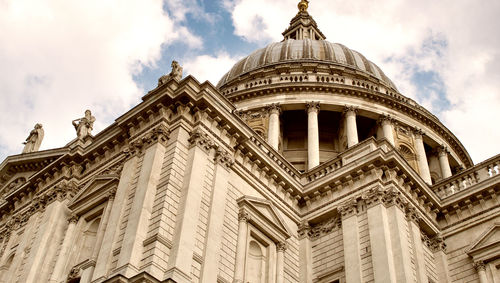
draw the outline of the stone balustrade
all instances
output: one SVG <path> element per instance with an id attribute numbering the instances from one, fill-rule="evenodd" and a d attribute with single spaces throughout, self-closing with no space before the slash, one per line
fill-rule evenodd
<path id="1" fill-rule="evenodd" d="M 449 178 L 445 179 L 440 182 L 436 183 L 433 187 L 433 191 L 442 199 L 446 198 L 457 193 L 468 189 L 473 186 L 477 184 L 482 183 L 495 176 L 500 175 L 500 154 L 493 157 L 480 163 Z"/>

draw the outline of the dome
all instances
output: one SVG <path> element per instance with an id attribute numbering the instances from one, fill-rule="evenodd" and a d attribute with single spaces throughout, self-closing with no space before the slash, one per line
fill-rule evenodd
<path id="1" fill-rule="evenodd" d="M 351 68 L 369 75 L 374 78 L 378 79 L 381 83 L 395 90 L 396 88 L 392 81 L 387 77 L 379 67 L 372 62 L 368 60 L 360 53 L 338 43 L 332 43 L 325 40 L 299 39 L 300 40 L 288 39 L 281 42 L 272 43 L 265 47 L 257 50 L 242 59 L 233 66 L 229 72 L 224 75 L 217 85 L 220 88 L 237 78 L 247 73 L 261 68 L 283 63 L 296 62 L 319 62 L 344 67 Z"/>

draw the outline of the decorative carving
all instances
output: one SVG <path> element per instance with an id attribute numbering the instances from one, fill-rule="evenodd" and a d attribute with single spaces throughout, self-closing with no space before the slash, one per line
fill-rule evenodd
<path id="1" fill-rule="evenodd" d="M 123 170 L 123 162 L 119 162 L 117 163 L 103 171 L 100 175 L 120 175 L 122 170 Z"/>
<path id="2" fill-rule="evenodd" d="M 278 116 L 281 112 L 281 108 L 279 103 L 274 103 L 272 104 L 268 106 L 267 105 L 267 110 L 269 114 L 278 114 Z"/>
<path id="3" fill-rule="evenodd" d="M 393 118 L 389 115 L 381 115 L 378 120 L 378 122 L 380 125 L 389 124 L 393 124 L 395 123 L 395 119 Z"/>
<path id="4" fill-rule="evenodd" d="M 227 151 L 219 149 L 217 149 L 217 150 L 214 157 L 215 162 L 222 165 L 223 166 L 227 169 L 228 169 L 234 164 L 234 160 L 232 156 Z"/>
<path id="5" fill-rule="evenodd" d="M 190 137 L 188 140 L 191 144 L 193 146 L 197 146 L 206 151 L 210 150 L 211 148 L 215 147 L 215 143 L 212 140 L 207 134 L 203 132 L 198 129 L 196 129 L 190 133 Z"/>
<path id="6" fill-rule="evenodd" d="M 429 248 L 434 252 L 442 251 L 446 251 L 446 244 L 441 236 L 437 235 L 429 240 Z"/>
<path id="7" fill-rule="evenodd" d="M 118 189 L 115 188 L 113 188 L 107 192 L 107 196 L 108 200 L 114 200 L 116 194 L 116 190 Z"/>
<path id="8" fill-rule="evenodd" d="M 76 224 L 78 222 L 79 218 L 79 216 L 76 216 L 78 215 L 72 213 L 68 218 L 68 222 L 70 223 L 74 223 Z"/>
<path id="9" fill-rule="evenodd" d="M 277 242 L 276 248 L 277 246 L 277 251 L 279 252 L 283 252 L 287 249 L 287 245 L 286 242 L 279 242 L 278 244 Z"/>
<path id="10" fill-rule="evenodd" d="M 399 206 L 398 207 L 403 211 L 405 211 L 406 201 L 402 198 L 401 193 L 393 189 L 392 189 L 385 191 L 383 197 L 383 202 L 387 208 L 393 205 Z"/>
<path id="11" fill-rule="evenodd" d="M 310 234 L 311 228 L 308 223 L 307 221 L 302 221 L 304 222 L 299 223 L 298 227 L 298 231 L 297 231 L 299 240 L 300 239 L 303 239 L 307 237 L 308 238 Z"/>
<path id="12" fill-rule="evenodd" d="M 357 201 L 354 199 L 352 199 L 344 203 L 340 206 L 338 207 L 338 211 L 339 211 L 342 218 L 347 218 L 353 215 L 357 214 Z"/>
<path id="13" fill-rule="evenodd" d="M 80 271 L 81 271 L 80 267 L 73 267 L 70 271 L 67 278 L 67 282 L 69 282 L 74 279 L 76 279 L 81 277 Z"/>
<path id="14" fill-rule="evenodd" d="M 306 109 L 307 113 L 313 112 L 318 113 L 319 113 L 320 109 L 320 104 L 319 102 L 311 101 L 310 102 L 306 102 Z"/>
<path id="15" fill-rule="evenodd" d="M 480 260 L 479 261 L 475 261 L 473 264 L 473 266 L 477 272 L 481 271 L 485 271 L 486 266 L 485 265 L 484 261 Z"/>
<path id="16" fill-rule="evenodd" d="M 44 136 L 44 131 L 42 127 L 42 124 L 37 123 L 31 131 L 29 135 L 23 143 L 25 145 L 23 150 L 22 153 L 28 153 L 38 151 L 39 149 Z"/>
<path id="17" fill-rule="evenodd" d="M 316 225 L 310 230 L 309 235 L 312 238 L 316 238 L 322 236 L 320 235 L 328 234 L 333 231 L 341 228 L 342 224 L 341 219 L 340 217 L 333 217 Z"/>
<path id="18" fill-rule="evenodd" d="M 178 81 L 182 78 L 183 70 L 184 69 L 180 66 L 178 62 L 174 60 L 171 64 L 171 68 L 172 68 L 170 73 L 166 75 L 161 76 L 158 81 L 158 86 L 160 86 L 164 84 L 171 79 Z"/>
<path id="19" fill-rule="evenodd" d="M 406 210 L 406 218 L 410 221 L 412 221 L 417 224 L 420 222 L 421 218 L 416 208 L 412 207 L 408 207 Z"/>
<path id="20" fill-rule="evenodd" d="M 238 214 L 238 221 L 241 222 L 248 222 L 250 218 L 249 214 L 245 211 L 241 210 L 240 211 Z"/>
<path id="21" fill-rule="evenodd" d="M 136 155 L 141 154 L 146 147 L 154 144 L 157 142 L 165 146 L 169 138 L 170 131 L 165 125 L 159 125 L 146 133 L 140 137 L 129 143 L 129 145 L 124 149 L 124 153 L 129 157 Z"/>
<path id="22" fill-rule="evenodd" d="M 415 138 L 422 138 L 425 133 L 423 130 L 417 127 L 416 127 L 412 129 L 413 135 L 414 133 Z"/>
<path id="23" fill-rule="evenodd" d="M 91 111 L 90 110 L 86 110 L 85 112 L 85 116 L 81 118 L 76 119 L 72 121 L 73 126 L 74 126 L 77 133 L 77 139 L 82 140 L 88 136 L 91 136 L 91 132 L 93 128 L 93 125 L 95 121 L 95 117 L 91 115 Z"/>
<path id="24" fill-rule="evenodd" d="M 345 105 L 343 109 L 343 115 L 355 115 L 358 111 L 358 107 Z"/>
<path id="25" fill-rule="evenodd" d="M 443 145 L 439 145 L 441 146 L 437 147 L 437 151 L 439 156 L 441 157 L 442 156 L 447 156 L 449 153 L 449 151 L 447 147 Z"/>

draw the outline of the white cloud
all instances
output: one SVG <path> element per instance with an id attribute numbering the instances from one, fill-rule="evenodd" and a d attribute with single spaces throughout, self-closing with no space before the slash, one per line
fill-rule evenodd
<path id="1" fill-rule="evenodd" d="M 189 74 L 192 75 L 203 82 L 207 79 L 209 81 L 215 86 L 221 78 L 237 61 L 241 56 L 237 56 L 231 57 L 227 53 L 223 52 L 214 56 L 208 55 L 202 55 L 194 57 L 195 58 L 185 60 L 184 65 L 185 74 Z"/>
<path id="2" fill-rule="evenodd" d="M 316 0 L 309 3 L 309 11 L 329 41 L 342 43 L 351 48 L 360 52 L 381 67 L 394 82 L 402 93 L 417 100 L 431 110 L 440 109 L 436 104 L 445 105 L 447 100 L 451 103 L 451 107 L 440 113 L 436 113 L 464 144 L 473 158 L 477 162 L 499 153 L 497 143 L 500 138 L 500 133 L 494 115 L 500 108 L 500 40 L 497 29 L 499 25 L 500 1 L 486 0 L 480 3 L 466 0 L 418 1 L 404 0 L 382 0 L 378 1 L 362 0 L 348 2 L 341 0 Z M 289 21 L 297 11 L 297 0 L 276 0 L 271 2 L 260 0 L 225 0 L 224 7 L 231 12 L 236 34 L 252 42 L 281 41 L 281 33 L 288 25 Z M 446 97 L 440 97 L 431 90 L 422 91 L 412 80 L 414 73 L 425 71 L 435 71 L 443 81 Z"/>
<path id="3" fill-rule="evenodd" d="M 190 33 L 186 27 L 180 25 L 163 12 L 161 0 L 131 0 L 127 1 L 113 0 L 106 1 L 94 0 L 79 1 L 33 0 L 0 0 L 0 99 L 0 160 L 7 154 L 20 153 L 24 139 L 37 121 L 44 125 L 45 133 L 42 149 L 61 147 L 76 136 L 70 120 L 83 116 L 84 109 L 91 108 L 97 119 L 93 133 L 97 133 L 138 101 L 144 93 L 132 79 L 145 66 L 153 66 L 161 56 L 161 47 L 175 42 L 182 42 L 189 47 L 199 47 L 202 43 L 200 38 Z"/>

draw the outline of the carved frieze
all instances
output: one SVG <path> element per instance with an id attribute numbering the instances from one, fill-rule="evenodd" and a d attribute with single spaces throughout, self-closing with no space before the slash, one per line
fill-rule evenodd
<path id="1" fill-rule="evenodd" d="M 336 216 L 338 217 L 333 217 L 324 221 L 319 223 L 311 228 L 309 235 L 311 239 L 314 239 L 319 237 L 323 235 L 331 233 L 333 231 L 340 229 L 342 225 L 341 218 L 341 217 Z"/>

